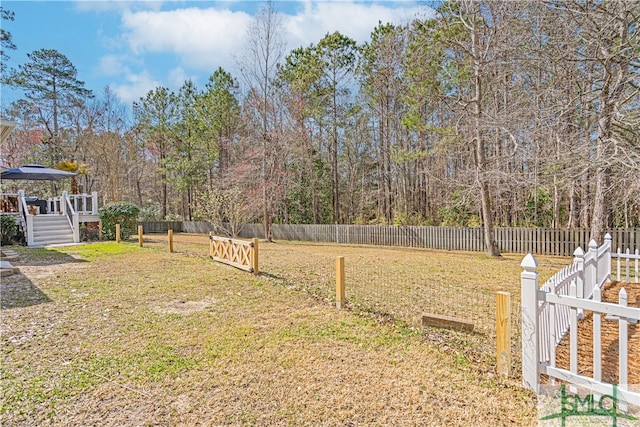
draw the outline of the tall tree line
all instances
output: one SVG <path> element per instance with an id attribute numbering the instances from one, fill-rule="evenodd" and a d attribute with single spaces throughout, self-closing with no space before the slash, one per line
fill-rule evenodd
<path id="1" fill-rule="evenodd" d="M 177 93 L 159 86 L 133 105 L 133 122 L 129 124 L 107 90 L 100 99 L 92 99 L 60 57 L 55 69 L 73 82 L 66 97 L 50 97 L 51 87 L 29 87 L 29 72 L 45 52 L 47 61 L 58 61 L 53 51 L 38 52 L 6 81 L 30 90 L 26 99 L 3 112 L 20 123 L 12 139 L 43 148 L 32 155 L 86 162 L 94 169 L 85 179 L 85 189 L 98 189 L 108 200 L 131 199 L 160 218 L 202 219 L 205 205 L 225 191 L 247 220 L 263 221 L 267 237 L 271 223 L 367 223 L 483 226 L 488 252 L 497 256 L 492 230 L 493 226 L 586 227 L 598 239 L 607 228 L 640 226 L 640 28 L 640 3 L 633 1 L 552 0 L 511 2 L 463 0 L 438 4 L 435 17 L 398 24 L 380 23 L 362 46 L 340 32 L 329 33 L 312 45 L 285 50 L 279 18 L 272 3 L 266 5 L 250 30 L 239 77 L 222 68 L 214 71 L 203 89 L 188 80 Z"/>

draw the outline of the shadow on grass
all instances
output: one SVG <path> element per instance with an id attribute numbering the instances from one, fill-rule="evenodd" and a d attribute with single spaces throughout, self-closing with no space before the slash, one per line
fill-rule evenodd
<path id="1" fill-rule="evenodd" d="M 22 273 L 16 273 L 10 276 L 3 277 L 0 286 L 0 309 L 4 310 L 8 309 L 33 306 L 53 301 Z"/>
<path id="2" fill-rule="evenodd" d="M 3 277 L 0 284 L 0 309 L 4 310 L 8 309 L 32 306 L 52 302 L 50 298 L 27 277 L 21 271 L 12 275 Z M 44 248 L 29 248 L 18 246 L 11 246 L 2 248 L 14 250 L 18 255 L 18 259 L 11 261 L 12 265 L 19 268 L 37 266 L 43 267 L 64 264 L 87 262 L 64 253 Z"/>
<path id="3" fill-rule="evenodd" d="M 83 263 L 87 261 L 56 250 L 56 247 L 44 248 L 39 248 L 15 247 L 8 247 L 18 253 L 18 260 L 11 263 L 16 266 L 46 266 L 71 263 Z"/>

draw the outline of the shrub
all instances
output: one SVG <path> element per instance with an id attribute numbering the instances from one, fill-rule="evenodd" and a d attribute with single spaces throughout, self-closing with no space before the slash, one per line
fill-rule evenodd
<path id="1" fill-rule="evenodd" d="M 99 215 L 102 222 L 102 232 L 105 237 L 110 240 L 115 240 L 115 232 L 116 224 L 120 224 L 121 230 L 121 238 L 126 239 L 133 234 L 137 234 L 137 221 L 140 210 L 138 206 L 129 202 L 113 202 L 105 205 L 99 209 Z"/>
<path id="2" fill-rule="evenodd" d="M 158 221 L 162 220 L 162 206 L 156 202 L 150 201 L 150 204 L 148 206 L 141 208 L 139 215 L 139 221 Z"/>
<path id="3" fill-rule="evenodd" d="M 13 243 L 18 230 L 18 226 L 14 217 L 10 215 L 4 215 L 0 214 L 0 244 L 4 245 L 8 245 Z"/>
<path id="4" fill-rule="evenodd" d="M 99 227 L 98 222 L 89 222 L 85 223 L 80 223 L 80 240 L 84 242 L 89 241 L 96 241 L 100 239 Z"/>

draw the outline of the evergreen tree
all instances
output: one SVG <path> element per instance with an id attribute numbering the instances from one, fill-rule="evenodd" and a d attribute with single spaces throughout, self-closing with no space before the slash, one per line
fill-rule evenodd
<path id="1" fill-rule="evenodd" d="M 44 131 L 43 142 L 47 147 L 48 157 L 52 165 L 62 161 L 65 155 L 64 140 L 63 136 L 65 129 L 70 127 L 69 118 L 72 108 L 83 105 L 86 99 L 92 97 L 92 92 L 84 87 L 84 82 L 78 80 L 76 68 L 66 56 L 54 50 L 46 49 L 40 49 L 27 55 L 30 62 L 19 66 L 19 70 L 12 72 L 8 79 L 8 84 L 23 89 L 27 100 L 32 106 Z"/>

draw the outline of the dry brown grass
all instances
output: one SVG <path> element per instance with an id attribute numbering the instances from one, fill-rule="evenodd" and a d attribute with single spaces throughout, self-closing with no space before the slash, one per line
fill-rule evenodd
<path id="1" fill-rule="evenodd" d="M 497 379 L 489 363 L 475 363 L 473 347 L 488 338 L 433 330 L 426 334 L 383 317 L 351 310 L 337 311 L 326 298 L 307 283 L 331 284 L 336 255 L 361 256 L 378 265 L 386 262 L 398 269 L 429 269 L 432 261 L 439 270 L 431 275 L 430 287 L 459 282 L 475 288 L 487 282 L 486 291 L 518 289 L 520 255 L 493 261 L 481 255 L 400 249 L 293 243 L 262 244 L 261 269 L 265 274 L 259 277 L 211 261 L 200 250 L 204 245 L 187 241 L 201 238 L 177 235 L 175 254 L 168 254 L 160 236 L 148 236 L 145 249 L 134 243 L 104 243 L 53 250 L 19 249 L 21 275 L 2 279 L 2 380 L 0 425 L 530 425 L 536 420 L 535 397 L 518 386 L 519 379 Z M 458 272 L 471 269 L 478 281 Z"/>
<path id="2" fill-rule="evenodd" d="M 510 292 L 512 300 L 512 322 L 513 326 L 512 355 L 514 371 L 519 373 L 521 356 L 520 329 L 520 280 L 522 254 L 505 254 L 500 258 L 490 258 L 483 253 L 392 247 L 287 241 L 271 243 L 260 242 L 260 269 L 263 273 L 331 302 L 335 300 L 335 260 L 337 256 L 345 256 L 346 295 L 349 308 L 355 311 L 366 311 L 383 318 L 399 321 L 410 327 L 420 327 L 423 313 L 451 316 L 474 324 L 475 333 L 471 335 L 457 334 L 455 340 L 460 348 L 466 348 L 465 357 L 471 362 L 482 365 L 486 369 L 492 369 L 495 364 L 495 292 L 500 291 Z M 188 255 L 207 256 L 208 236 L 200 234 L 179 233 L 174 236 L 175 250 Z M 541 282 L 572 261 L 569 257 L 539 257 Z M 167 236 L 163 234 L 145 235 L 146 244 L 162 249 L 168 248 Z M 440 332 L 432 331 L 436 336 Z"/>

